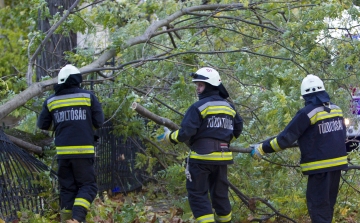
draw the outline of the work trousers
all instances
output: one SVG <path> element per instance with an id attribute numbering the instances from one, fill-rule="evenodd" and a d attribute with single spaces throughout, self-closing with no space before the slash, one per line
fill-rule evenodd
<path id="1" fill-rule="evenodd" d="M 231 222 L 231 207 L 228 195 L 228 191 L 229 183 L 227 179 L 227 165 L 219 165 L 205 164 L 189 163 L 189 170 L 191 175 L 192 183 L 188 179 L 186 182 L 186 186 L 188 193 L 188 198 L 190 206 L 194 216 L 197 220 L 197 222 L 215 222 L 211 220 L 214 219 L 218 222 Z M 214 208 L 216 214 L 214 218 L 214 216 L 212 208 Z M 210 193 L 211 202 L 209 198 L 209 193 Z M 208 220 L 201 220 L 206 218 Z"/>
<path id="2" fill-rule="evenodd" d="M 60 206 L 62 210 L 72 210 L 72 218 L 77 220 L 80 222 L 84 222 L 86 218 L 86 215 L 91 203 L 95 199 L 97 192 L 97 188 L 95 172 L 94 167 L 94 158 L 78 158 L 74 159 L 58 159 L 58 179 L 60 187 Z"/>
<path id="3" fill-rule="evenodd" d="M 334 207 L 338 193 L 341 174 L 341 170 L 328 172 L 309 175 L 308 178 L 307 188 L 306 195 L 308 211 L 311 219 L 313 223 L 331 223 L 333 216 L 334 211 Z"/>

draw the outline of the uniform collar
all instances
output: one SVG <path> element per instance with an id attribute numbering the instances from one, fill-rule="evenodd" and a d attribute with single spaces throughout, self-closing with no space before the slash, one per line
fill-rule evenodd
<path id="1" fill-rule="evenodd" d="M 303 95 L 303 97 L 305 100 L 305 105 L 311 104 L 316 105 L 323 105 L 330 102 L 330 97 L 326 91 L 319 91 L 321 92 L 310 93 L 312 94 Z"/>

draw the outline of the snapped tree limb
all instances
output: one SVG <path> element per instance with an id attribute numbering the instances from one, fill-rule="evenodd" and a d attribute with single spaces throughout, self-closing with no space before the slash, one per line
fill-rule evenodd
<path id="1" fill-rule="evenodd" d="M 166 126 L 167 127 L 171 130 L 175 130 L 179 129 L 179 126 L 175 124 L 175 123 L 168 119 L 157 115 L 151 112 L 136 102 L 133 102 L 132 107 L 135 111 L 144 117 L 149 119 L 160 125 Z M 251 152 L 251 148 L 242 148 L 238 147 L 230 146 L 230 149 L 232 152 L 249 153 Z M 184 142 L 184 143 L 188 145 L 188 142 Z"/>
<path id="2" fill-rule="evenodd" d="M 8 138 L 11 141 L 16 145 L 21 148 L 22 148 L 30 152 L 32 152 L 39 155 L 43 153 L 42 148 L 39 146 L 34 145 L 28 142 L 22 140 L 16 137 L 6 134 L 5 134 Z"/>

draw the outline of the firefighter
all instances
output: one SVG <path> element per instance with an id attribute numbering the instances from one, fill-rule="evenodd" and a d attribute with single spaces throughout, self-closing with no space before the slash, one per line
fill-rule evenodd
<path id="1" fill-rule="evenodd" d="M 264 154 L 276 152 L 280 151 L 290 146 L 297 140 L 301 153 L 301 157 L 300 166 L 304 175 L 308 175 L 306 196 L 308 212 L 313 223 L 331 223 L 333 217 L 334 207 L 338 193 L 341 171 L 347 168 L 347 155 L 345 143 L 346 137 L 346 130 L 342 110 L 337 106 L 330 102 L 330 97 L 326 91 L 322 80 L 315 75 L 309 74 L 303 80 L 301 86 L 301 94 L 305 102 L 305 107 L 299 110 L 295 116 L 281 133 L 274 138 L 267 140 L 260 144 L 252 145 L 251 156 L 259 161 Z"/>
<path id="2" fill-rule="evenodd" d="M 101 105 L 95 95 L 91 92 L 80 88 L 82 77 L 79 70 L 75 66 L 68 64 L 59 71 L 58 78 L 58 85 L 54 85 L 55 93 L 45 100 L 43 104 L 42 110 L 38 118 L 37 125 L 40 129 L 54 131 L 55 133 L 55 144 L 57 153 L 58 169 L 58 179 L 60 187 L 60 214 L 62 223 L 73 223 L 84 222 L 89 208 L 97 193 L 97 187 L 94 168 L 94 128 L 100 128 L 104 121 L 104 116 Z"/>
<path id="3" fill-rule="evenodd" d="M 214 68 L 205 67 L 191 74 L 195 83 L 199 100 L 189 107 L 181 123 L 180 129 L 172 132 L 166 131 L 159 139 L 163 139 L 171 142 L 175 144 L 182 142 L 189 141 L 190 151 L 187 161 L 186 173 L 187 173 L 186 187 L 190 206 L 197 223 L 225 222 L 231 222 L 231 207 L 228 195 L 227 165 L 233 163 L 232 153 L 229 149 L 230 141 L 234 138 L 238 138 L 242 131 L 243 125 L 243 121 L 232 104 L 225 100 L 229 95 L 222 83 L 218 72 Z M 213 207 L 215 210 L 215 215 L 213 212 Z M 210 202 L 208 194 L 210 194 Z"/>

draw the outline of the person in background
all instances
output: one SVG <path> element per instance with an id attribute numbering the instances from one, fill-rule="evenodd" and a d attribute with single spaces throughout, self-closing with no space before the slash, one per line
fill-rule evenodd
<path id="1" fill-rule="evenodd" d="M 97 193 L 97 186 L 94 168 L 94 129 L 101 127 L 104 121 L 104 115 L 101 105 L 95 95 L 91 92 L 80 88 L 82 77 L 79 70 L 75 66 L 68 64 L 59 71 L 58 78 L 58 85 L 55 86 L 55 94 L 46 99 L 43 104 L 42 110 L 38 118 L 37 125 L 40 129 L 54 131 L 55 133 L 55 144 L 57 153 L 58 167 L 58 179 L 60 187 L 60 214 L 62 223 L 73 223 L 84 222 L 90 205 L 95 198 Z"/>
<path id="2" fill-rule="evenodd" d="M 270 153 L 277 152 L 289 147 L 297 140 L 301 153 L 301 157 L 300 166 L 304 175 L 308 175 L 307 189 L 306 193 L 307 207 L 312 223 L 331 223 L 333 218 L 334 208 L 338 194 L 341 171 L 347 168 L 347 155 L 345 142 L 346 140 L 346 130 L 342 110 L 337 106 L 330 102 L 330 97 L 326 91 L 322 80 L 315 75 L 309 74 L 303 80 L 301 86 L 301 94 L 305 101 L 305 107 L 299 110 L 295 116 L 281 133 L 274 138 L 267 140 L 260 144 L 256 144 L 252 145 L 251 156 L 259 161 L 265 153 Z"/>
<path id="3" fill-rule="evenodd" d="M 172 132 L 166 129 L 164 134 L 157 139 L 162 140 L 166 140 L 175 144 L 181 142 L 189 141 L 191 150 L 188 157 L 186 170 L 187 176 L 186 187 L 188 194 L 188 198 L 191 209 L 195 218 L 198 223 L 203 223 L 220 222 L 224 223 L 231 222 L 232 215 L 228 192 L 229 183 L 227 177 L 227 165 L 233 163 L 233 158 L 232 153 L 229 149 L 230 141 L 234 138 L 238 138 L 242 131 L 243 127 L 243 121 L 232 104 L 225 100 L 229 95 L 222 83 L 218 72 L 214 68 L 205 67 L 191 74 L 195 83 L 199 100 L 189 107 L 182 121 L 180 129 Z M 215 215 L 213 212 L 213 207 L 215 210 Z M 211 201 L 208 199 L 210 194 Z"/>

